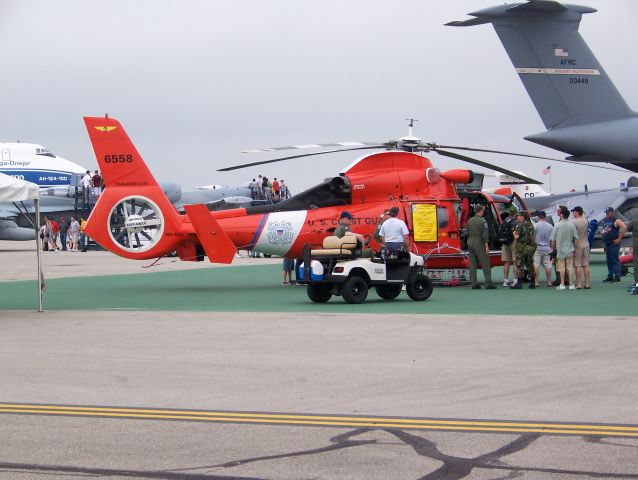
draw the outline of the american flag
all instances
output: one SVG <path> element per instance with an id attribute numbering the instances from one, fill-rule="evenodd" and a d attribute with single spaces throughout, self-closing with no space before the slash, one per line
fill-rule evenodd
<path id="1" fill-rule="evenodd" d="M 546 168 L 542 170 L 543 175 L 546 175 L 551 173 L 551 166 L 550 166 L 546 167 Z"/>

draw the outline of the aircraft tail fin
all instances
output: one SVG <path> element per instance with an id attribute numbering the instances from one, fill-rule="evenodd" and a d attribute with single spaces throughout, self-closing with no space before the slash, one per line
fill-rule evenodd
<path id="1" fill-rule="evenodd" d="M 107 117 L 84 117 L 85 122 L 89 135 L 104 182 L 107 187 L 118 186 L 153 186 L 158 184 L 118 120 Z"/>
<path id="2" fill-rule="evenodd" d="M 497 179 L 501 187 L 495 189 L 494 193 L 506 195 L 511 195 L 512 193 L 516 193 L 523 198 L 530 198 L 549 195 L 550 194 L 539 185 L 526 183 L 519 178 L 509 176 L 500 172 L 494 172 L 494 175 Z M 527 175 L 523 172 L 517 171 L 515 172 L 523 175 Z"/>
<path id="3" fill-rule="evenodd" d="M 468 26 L 491 23 L 496 31 L 543 122 L 547 129 L 552 129 L 637 116 L 628 106 L 578 31 L 582 15 L 595 12 L 593 8 L 575 5 L 566 5 L 550 0 L 531 0 L 525 3 L 495 6 L 471 13 L 475 18 L 464 21 L 447 23 L 451 26 Z"/>
<path id="4" fill-rule="evenodd" d="M 141 157 L 119 121 L 106 117 L 84 117 L 85 123 L 94 149 L 105 187 L 90 215 L 85 230 L 98 244 L 112 252 L 128 258 L 139 259 L 155 258 L 174 250 L 184 240 L 181 230 L 184 220 L 177 212 L 166 196 Z"/>

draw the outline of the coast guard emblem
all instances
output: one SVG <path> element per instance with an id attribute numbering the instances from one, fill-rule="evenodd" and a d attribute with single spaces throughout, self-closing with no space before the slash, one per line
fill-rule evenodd
<path id="1" fill-rule="evenodd" d="M 288 245 L 292 243 L 294 236 L 291 222 L 287 221 L 274 221 L 268 225 L 268 229 L 267 238 L 269 243 L 273 245 Z"/>

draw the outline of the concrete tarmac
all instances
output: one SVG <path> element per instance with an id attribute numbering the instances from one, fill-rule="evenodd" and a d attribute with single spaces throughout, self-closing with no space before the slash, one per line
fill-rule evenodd
<path id="1" fill-rule="evenodd" d="M 634 378 L 638 365 L 638 317 L 614 317 L 419 315 L 106 311 L 0 311 L 0 403 L 67 406 L 74 412 L 62 417 L 50 409 L 28 414 L 0 406 L 0 479 L 120 478 L 201 479 L 241 478 L 288 479 L 527 479 L 638 478 L 638 385 Z M 338 426 L 332 421 L 323 426 L 174 419 L 158 420 L 148 416 L 78 414 L 76 406 L 132 408 L 249 412 L 253 421 L 258 414 L 328 415 L 355 419 L 362 416 L 432 419 L 466 422 L 459 430 L 391 428 L 381 426 Z M 76 276 L 75 258 L 85 255 L 92 261 L 76 260 L 95 274 L 104 274 L 118 258 L 105 252 L 46 255 L 46 268 L 63 276 Z M 495 421 L 526 422 L 579 423 L 584 433 L 559 435 L 551 431 L 510 431 L 504 426 L 492 427 Z M 18 256 L 0 249 L 4 275 L 16 275 L 9 268 Z M 590 433 L 602 424 L 607 434 Z M 121 260 L 137 270 L 138 263 Z"/>
<path id="2" fill-rule="evenodd" d="M 76 311 L 39 313 L 1 311 L 0 383 L 3 403 L 105 406 L 318 414 L 524 421 L 638 424 L 636 370 L 638 321 L 612 318 L 498 317 L 399 315 L 391 319 L 375 315 L 284 315 L 259 317 L 251 313 L 185 313 Z M 56 478 L 75 475 L 102 475 L 109 478 L 586 478 L 589 474 L 609 478 L 638 478 L 638 438 L 583 435 L 560 436 L 538 433 L 447 432 L 365 427 L 343 428 L 301 426 L 225 424 L 159 420 L 0 414 L 0 438 L 9 439 L 0 453 L 0 478 Z"/>
<path id="3" fill-rule="evenodd" d="M 90 250 L 86 252 L 42 252 L 43 272 L 46 279 L 106 275 L 116 275 L 140 273 L 155 271 L 172 271 L 219 267 L 227 267 L 227 265 L 213 264 L 207 261 L 201 262 L 184 262 L 177 258 L 167 257 L 158 261 L 156 266 L 151 266 L 155 260 L 141 261 L 135 261 L 123 258 L 102 250 Z M 0 259 L 2 266 L 0 273 L 0 281 L 37 280 L 37 270 L 35 241 L 20 242 L 10 241 L 0 241 Z M 232 265 L 253 265 L 279 263 L 283 261 L 279 258 L 249 258 L 247 251 L 241 251 L 234 260 Z"/>

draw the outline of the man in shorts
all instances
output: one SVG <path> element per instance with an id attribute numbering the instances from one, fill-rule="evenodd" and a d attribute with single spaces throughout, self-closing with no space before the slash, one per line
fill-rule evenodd
<path id="1" fill-rule="evenodd" d="M 550 239 L 553 247 L 557 252 L 556 258 L 557 268 L 560 278 L 560 285 L 555 289 L 560 291 L 566 289 L 565 281 L 566 272 L 569 278 L 569 290 L 577 289 L 573 283 L 573 258 L 575 242 L 578 238 L 575 226 L 568 220 L 570 213 L 566 206 L 559 206 L 558 213 L 560 220 L 553 230 Z"/>
<path id="2" fill-rule="evenodd" d="M 573 223 L 576 229 L 578 239 L 575 244 L 574 263 L 576 279 L 576 285 L 577 289 L 590 289 L 590 278 L 589 259 L 590 247 L 588 239 L 588 233 L 589 223 L 585 217 L 583 216 L 584 212 L 581 206 L 576 206 L 571 211 L 574 217 Z M 582 281 L 584 278 L 584 287 Z"/>
<path id="3" fill-rule="evenodd" d="M 552 262 L 550 257 L 552 250 L 550 243 L 550 237 L 554 227 L 546 221 L 546 211 L 540 211 L 537 213 L 538 221 L 535 225 L 534 234 L 534 239 L 536 246 L 536 250 L 534 256 L 534 267 L 535 271 L 534 280 L 534 285 L 538 288 L 540 277 L 540 266 L 542 265 L 545 271 L 546 283 L 548 287 L 552 287 Z"/>

